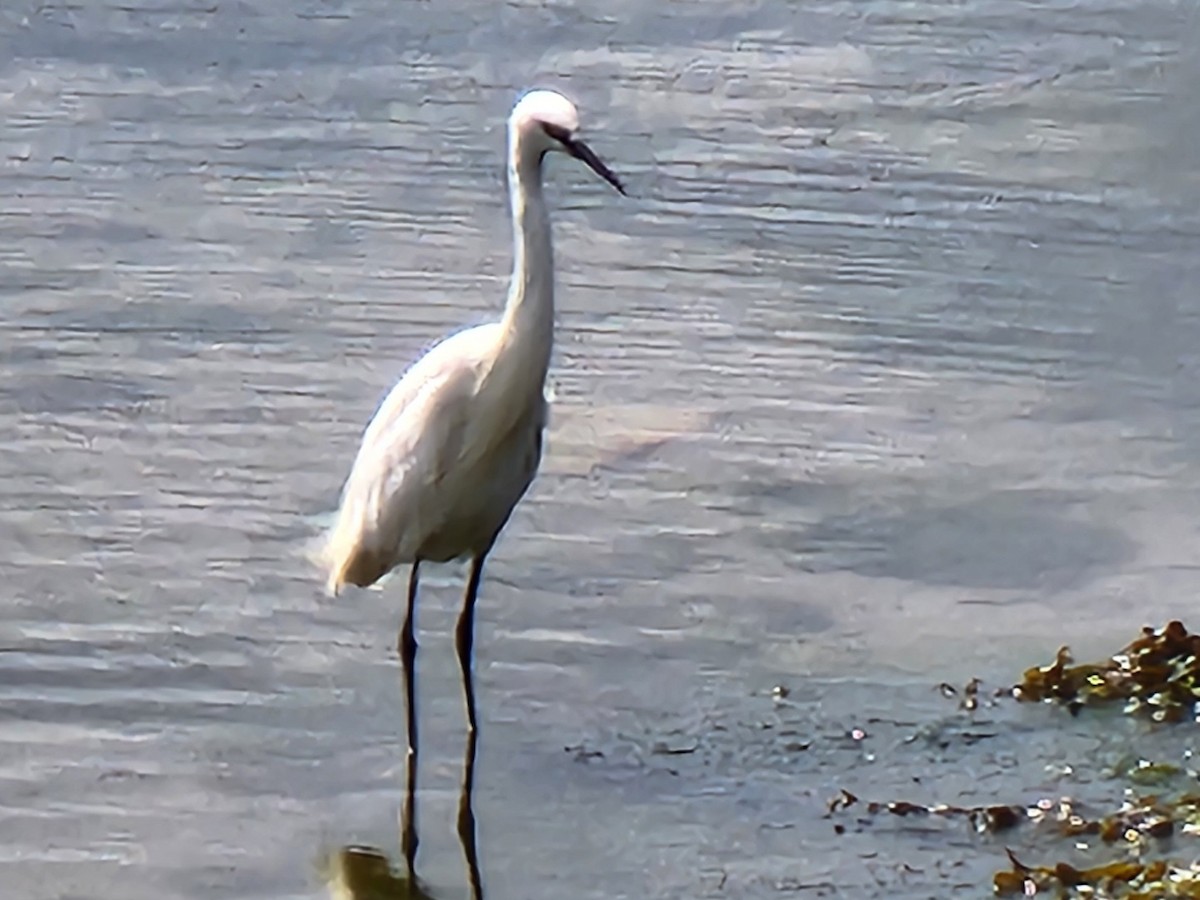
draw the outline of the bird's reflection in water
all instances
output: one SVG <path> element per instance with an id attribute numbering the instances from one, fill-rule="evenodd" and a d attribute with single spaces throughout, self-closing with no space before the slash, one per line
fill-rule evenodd
<path id="1" fill-rule="evenodd" d="M 385 853 L 375 848 L 356 846 L 343 847 L 328 862 L 326 877 L 333 900 L 439 900 L 416 874 L 415 863 L 418 840 L 416 812 L 417 764 L 417 737 L 415 707 L 415 669 L 411 656 L 402 655 L 404 687 L 408 714 L 408 747 L 405 794 L 401 818 L 401 847 L 405 864 L 402 873 L 394 867 Z M 482 900 L 481 876 L 478 863 L 473 793 L 478 733 L 474 727 L 469 727 L 465 751 L 457 821 L 457 830 L 464 856 L 472 900 Z M 473 676 L 468 645 L 466 653 L 459 651 L 464 697 L 468 710 L 474 710 Z"/>
<path id="2" fill-rule="evenodd" d="M 385 853 L 373 847 L 347 846 L 338 851 L 329 862 L 327 880 L 333 900 L 437 900 L 417 879 L 404 874 L 397 874 Z"/>
<path id="3" fill-rule="evenodd" d="M 406 858 L 403 866 L 394 866 L 385 852 L 376 848 L 363 846 L 345 846 L 329 859 L 326 872 L 327 883 L 333 900 L 440 900 L 445 895 L 437 894 L 415 874 L 415 859 L 408 858 L 409 847 L 416 851 L 416 825 L 412 814 L 415 806 L 415 766 L 409 766 L 406 786 L 401 845 Z M 465 860 L 471 900 L 482 900 L 481 876 L 478 863 L 472 800 L 477 738 L 473 732 L 468 738 L 464 763 L 457 822 L 457 829 Z"/>

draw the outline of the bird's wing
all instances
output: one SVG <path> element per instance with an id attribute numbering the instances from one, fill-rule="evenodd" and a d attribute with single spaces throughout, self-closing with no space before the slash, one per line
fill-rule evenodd
<path id="1" fill-rule="evenodd" d="M 379 545 L 401 543 L 400 522 L 404 531 L 428 534 L 438 526 L 444 505 L 442 496 L 445 480 L 463 455 L 471 421 L 472 403 L 487 364 L 486 342 L 493 339 L 493 326 L 483 326 L 458 333 L 438 344 L 412 368 L 388 394 L 364 432 L 363 440 L 343 492 L 342 509 L 365 530 L 375 529 Z"/>

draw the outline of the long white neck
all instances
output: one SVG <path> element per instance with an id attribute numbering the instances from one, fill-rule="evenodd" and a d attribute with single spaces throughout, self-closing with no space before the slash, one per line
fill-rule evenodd
<path id="1" fill-rule="evenodd" d="M 548 369 L 553 339 L 554 302 L 553 293 L 554 281 L 551 228 L 542 188 L 542 162 L 540 154 L 523 153 L 518 134 L 510 134 L 510 149 L 508 177 L 514 240 L 514 266 L 502 324 L 506 344 L 516 350 L 526 374 L 537 381 L 539 390 Z"/>

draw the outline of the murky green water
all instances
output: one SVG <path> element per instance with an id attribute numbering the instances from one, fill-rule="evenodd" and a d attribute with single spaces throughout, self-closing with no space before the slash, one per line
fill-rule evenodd
<path id="1" fill-rule="evenodd" d="M 836 835 L 822 813 L 836 787 L 921 800 L 1023 802 L 1064 789 L 1045 765 L 1140 747 L 1171 756 L 1188 740 L 1021 710 L 980 740 L 931 686 L 977 674 L 1002 684 L 1067 640 L 1083 655 L 1115 648 L 1141 626 L 1194 610 L 1200 431 L 1198 26 L 1188 4 L 1166 2 L 619 3 L 586 11 L 573 4 L 103 0 L 86 4 L 19 3 L 0 10 L 0 299 L 0 539 L 6 548 L 0 624 L 0 880 L 11 898 L 288 898 L 326 895 L 318 861 L 343 845 L 370 844 L 397 856 L 404 725 L 394 644 L 400 585 L 328 600 L 300 554 L 337 493 L 366 418 L 411 359 L 446 331 L 496 313 L 510 263 L 502 162 L 504 115 L 524 85 L 555 84 L 579 98 L 590 142 L 630 184 L 628 201 L 562 160 L 552 166 L 560 290 L 553 423 L 544 470 L 492 556 L 478 614 L 477 688 L 483 721 L 475 797 L 483 885 L 489 897 L 985 896 L 1002 845 L 959 833 L 869 829 Z M 455 827 L 464 731 L 451 639 L 463 574 L 452 567 L 426 577 L 421 612 L 421 872 L 438 898 L 467 895 Z M 949 728 L 948 742 L 906 741 L 929 728 Z M 769 695 L 778 682 L 794 691 L 781 707 Z"/>

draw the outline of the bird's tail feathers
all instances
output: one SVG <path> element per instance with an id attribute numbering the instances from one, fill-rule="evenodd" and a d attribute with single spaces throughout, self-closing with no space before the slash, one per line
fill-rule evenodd
<path id="1" fill-rule="evenodd" d="M 310 550 L 310 557 L 326 575 L 326 591 L 335 598 L 347 584 L 366 588 L 378 582 L 392 567 L 391 557 L 377 548 L 369 532 L 356 517 L 343 508 L 332 527 L 313 541 Z"/>
<path id="2" fill-rule="evenodd" d="M 336 531 L 336 525 L 308 538 L 304 545 L 304 556 L 310 564 L 326 576 L 326 592 L 331 596 L 337 597 L 343 582 L 337 569 L 333 538 Z"/>

